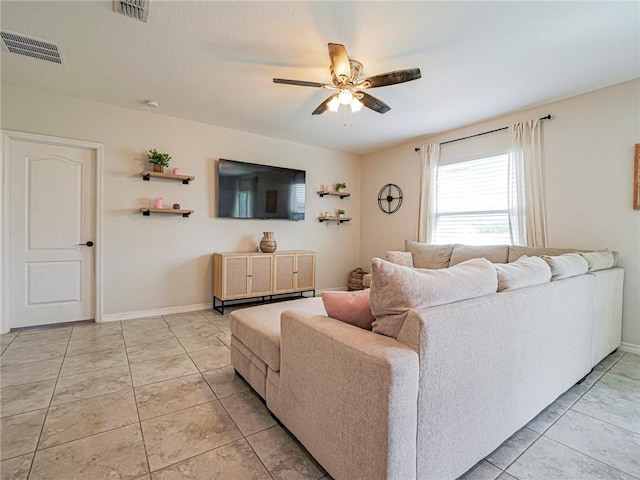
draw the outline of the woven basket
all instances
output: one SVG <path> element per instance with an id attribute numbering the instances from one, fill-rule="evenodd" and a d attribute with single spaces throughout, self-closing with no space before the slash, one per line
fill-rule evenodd
<path id="1" fill-rule="evenodd" d="M 349 280 L 348 284 L 348 288 L 350 291 L 357 290 L 364 290 L 363 283 L 363 276 L 368 273 L 359 267 L 350 272 Z"/>

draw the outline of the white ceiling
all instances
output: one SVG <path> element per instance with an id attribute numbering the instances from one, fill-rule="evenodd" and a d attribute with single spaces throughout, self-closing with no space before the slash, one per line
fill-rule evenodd
<path id="1" fill-rule="evenodd" d="M 0 1 L 0 29 L 57 43 L 65 60 L 62 66 L 2 51 L 2 81 L 143 110 L 145 98 L 159 100 L 158 113 L 357 154 L 365 154 L 419 137 L 451 129 L 501 114 L 563 98 L 640 77 L 640 2 L 259 2 L 169 1 L 151 0 L 149 20 L 146 24 L 113 12 L 113 1 Z M 330 94 L 329 90 L 273 84 L 272 77 L 330 82 L 327 49 L 326 43 L 344 43 L 350 56 L 364 63 L 364 76 L 413 67 L 422 69 L 421 80 L 368 91 L 392 107 L 384 116 L 367 109 L 353 115 L 353 127 L 344 127 L 342 113 L 310 114 Z"/>

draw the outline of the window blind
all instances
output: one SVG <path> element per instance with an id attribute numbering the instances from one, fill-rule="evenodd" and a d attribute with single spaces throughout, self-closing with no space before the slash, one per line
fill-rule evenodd
<path id="1" fill-rule="evenodd" d="M 443 165 L 438 168 L 436 213 L 434 233 L 432 237 L 432 243 L 437 244 L 460 243 L 476 245 L 503 244 L 511 243 L 508 206 L 508 158 L 505 154 L 485 158 Z"/>

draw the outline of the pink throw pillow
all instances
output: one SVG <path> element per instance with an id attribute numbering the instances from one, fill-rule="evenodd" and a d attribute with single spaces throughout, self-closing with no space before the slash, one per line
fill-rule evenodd
<path id="1" fill-rule="evenodd" d="M 346 291 L 338 291 L 322 292 L 321 294 L 326 312 L 331 317 L 364 329 L 371 330 L 372 324 L 375 319 L 371 312 L 369 290 L 367 290 L 344 292 Z"/>

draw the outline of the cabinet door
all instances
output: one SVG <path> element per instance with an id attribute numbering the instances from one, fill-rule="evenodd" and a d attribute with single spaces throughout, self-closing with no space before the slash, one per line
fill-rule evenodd
<path id="1" fill-rule="evenodd" d="M 311 253 L 307 254 L 296 254 L 296 290 L 315 290 L 315 254 Z"/>
<path id="2" fill-rule="evenodd" d="M 295 254 L 276 254 L 274 257 L 274 282 L 275 284 L 274 293 L 283 293 L 293 291 L 295 290 L 295 276 L 294 272 L 295 262 Z"/>
<path id="3" fill-rule="evenodd" d="M 224 257 L 223 276 L 223 299 L 247 296 L 249 289 L 249 259 L 247 256 L 235 257 Z"/>
<path id="4" fill-rule="evenodd" d="M 267 255 L 265 256 L 250 256 L 250 288 L 249 293 L 252 295 L 269 295 L 272 291 L 272 274 L 271 270 L 272 266 L 272 255 Z"/>

